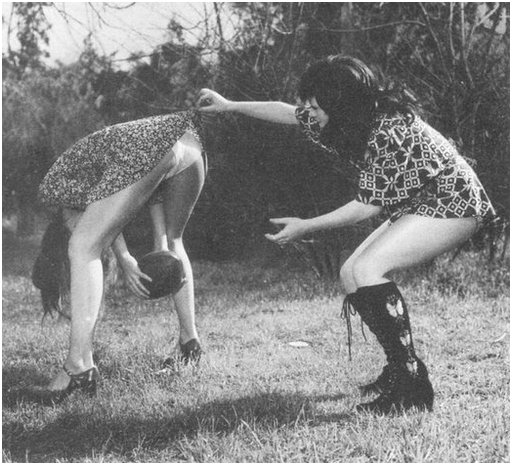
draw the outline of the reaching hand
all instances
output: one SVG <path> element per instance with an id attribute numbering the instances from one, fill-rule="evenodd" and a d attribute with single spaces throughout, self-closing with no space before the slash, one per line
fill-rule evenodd
<path id="1" fill-rule="evenodd" d="M 199 111 L 204 112 L 212 112 L 210 113 L 229 111 L 229 106 L 231 102 L 216 92 L 210 89 L 205 89 L 200 90 L 198 102 Z"/>
<path id="2" fill-rule="evenodd" d="M 141 271 L 136 260 L 133 256 L 129 255 L 130 256 L 124 256 L 120 263 L 125 275 L 126 282 L 130 290 L 136 295 L 141 298 L 145 299 L 149 298 L 149 292 L 146 288 L 141 282 L 140 278 L 143 278 L 149 281 L 152 281 L 152 279 Z"/>
<path id="3" fill-rule="evenodd" d="M 273 225 L 283 226 L 279 232 L 275 234 L 265 234 L 266 238 L 280 245 L 284 245 L 292 241 L 296 240 L 305 234 L 306 230 L 304 224 L 304 220 L 297 218 L 290 218 L 278 218 L 269 220 Z"/>

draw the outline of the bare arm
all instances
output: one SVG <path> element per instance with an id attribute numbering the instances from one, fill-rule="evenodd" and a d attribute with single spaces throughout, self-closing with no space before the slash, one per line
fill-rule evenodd
<path id="1" fill-rule="evenodd" d="M 121 262 L 125 259 L 132 256 L 128 250 L 124 237 L 122 233 L 120 233 L 114 241 L 112 245 L 112 248 L 115 255 L 118 261 Z"/>
<path id="2" fill-rule="evenodd" d="M 133 293 L 142 298 L 149 298 L 149 292 L 141 282 L 140 279 L 141 277 L 151 281 L 151 278 L 141 271 L 135 258 L 132 256 L 127 247 L 123 234 L 121 232 L 114 241 L 112 245 L 112 248 L 120 265 L 123 270 L 128 287 Z"/>
<path id="3" fill-rule="evenodd" d="M 382 207 L 371 205 L 354 200 L 331 212 L 320 216 L 305 220 L 306 224 L 307 233 L 311 233 L 316 231 L 343 227 L 352 225 L 359 222 L 377 215 L 382 211 Z"/>
<path id="4" fill-rule="evenodd" d="M 166 230 L 165 223 L 165 216 L 162 202 L 150 206 L 150 216 L 152 221 L 153 231 L 153 240 L 154 250 L 157 251 L 168 250 L 168 243 Z"/>
<path id="5" fill-rule="evenodd" d="M 209 89 L 201 89 L 199 99 L 199 111 L 207 113 L 220 112 L 236 112 L 251 117 L 271 122 L 286 124 L 298 124 L 295 114 L 296 106 L 277 101 L 261 102 L 254 102 L 250 101 L 244 102 L 237 102 L 226 99 L 216 92 Z"/>
<path id="6" fill-rule="evenodd" d="M 275 101 L 273 102 L 231 102 L 231 111 L 255 118 L 267 121 L 284 124 L 298 124 L 295 114 L 295 106 L 282 102 Z"/>
<path id="7" fill-rule="evenodd" d="M 280 244 L 285 244 L 291 241 L 298 239 L 303 236 L 317 231 L 345 227 L 375 216 L 382 212 L 382 207 L 366 204 L 354 200 L 329 213 L 308 219 L 292 218 L 279 218 L 270 220 L 273 224 L 284 227 L 277 234 L 265 234 L 267 239 Z"/>

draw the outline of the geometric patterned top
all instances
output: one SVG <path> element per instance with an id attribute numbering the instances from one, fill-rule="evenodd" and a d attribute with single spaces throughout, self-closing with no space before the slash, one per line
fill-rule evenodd
<path id="1" fill-rule="evenodd" d="M 474 171 L 448 140 L 416 115 L 411 122 L 406 116 L 397 113 L 393 115 L 379 114 L 376 118 L 375 125 L 370 133 L 367 150 L 363 160 L 356 162 L 359 169 L 359 187 L 356 199 L 362 203 L 382 206 L 392 222 L 404 214 L 412 214 L 436 218 L 448 218 L 475 217 L 480 223 L 495 216 L 495 211 L 484 189 Z M 299 107 L 295 112 L 300 125 L 308 139 L 332 153 L 337 153 L 335 149 L 320 143 L 320 128 L 304 107 Z"/>

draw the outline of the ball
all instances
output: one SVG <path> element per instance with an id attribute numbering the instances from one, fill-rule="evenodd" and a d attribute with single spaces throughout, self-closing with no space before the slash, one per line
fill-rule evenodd
<path id="1" fill-rule="evenodd" d="M 152 282 L 142 278 L 141 281 L 148 290 L 150 299 L 157 299 L 178 292 L 185 283 L 186 279 L 182 261 L 176 254 L 170 251 L 160 251 L 148 253 L 139 260 L 139 267 L 141 271 L 151 277 Z"/>

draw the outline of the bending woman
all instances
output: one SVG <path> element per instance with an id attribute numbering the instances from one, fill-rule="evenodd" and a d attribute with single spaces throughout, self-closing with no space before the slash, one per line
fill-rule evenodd
<path id="1" fill-rule="evenodd" d="M 444 137 L 420 118 L 402 95 L 381 90 L 373 74 L 365 64 L 353 57 L 332 56 L 312 64 L 301 78 L 298 92 L 303 105 L 298 107 L 281 102 L 233 102 L 208 89 L 202 89 L 200 97 L 201 112 L 231 111 L 273 122 L 299 125 L 310 140 L 335 154 L 348 158 L 359 170 L 359 190 L 354 200 L 332 212 L 310 219 L 282 218 L 270 220 L 283 228 L 278 233 L 265 235 L 270 240 L 282 245 L 316 231 L 344 227 L 385 212 L 390 218 L 369 236 L 353 253 L 341 268 L 340 277 L 345 296 L 344 308 L 347 315 L 351 307 L 357 311 L 384 349 L 388 364 L 374 382 L 360 388 L 364 394 L 379 394 L 375 400 L 358 405 L 359 410 L 389 413 L 414 407 L 431 410 L 433 406 L 433 391 L 426 367 L 415 352 L 406 302 L 396 285 L 386 277 L 390 272 L 426 262 L 468 240 L 481 224 L 494 215 L 494 210 L 482 186 L 471 168 Z"/>
<path id="2" fill-rule="evenodd" d="M 154 232 L 154 250 L 172 250 L 183 261 L 186 283 L 173 297 L 180 325 L 179 337 L 181 357 L 185 362 L 198 360 L 201 354 L 195 320 L 193 276 L 189 260 L 182 241 L 183 232 L 204 184 L 206 163 L 202 155 L 200 118 L 196 112 L 188 111 L 148 118 L 107 127 L 78 141 L 58 158 L 45 177 L 40 187 L 40 198 L 43 203 L 57 210 L 64 224 L 59 228 L 59 217 L 46 232 L 59 237 L 45 237 L 39 260 L 52 264 L 55 272 L 59 267 L 55 247 L 67 247 L 70 265 L 71 332 L 69 352 L 61 370 L 50 383 L 46 392 L 57 397 L 62 397 L 77 389 L 95 393 L 98 373 L 93 361 L 93 334 L 103 295 L 103 280 L 102 253 L 111 246 L 124 272 L 129 288 L 142 299 L 149 295 L 140 278 L 151 279 L 141 272 L 135 259 L 127 249 L 122 230 L 145 204 L 149 202 Z M 45 311 L 57 306 L 59 297 L 57 284 L 40 276 L 40 281 L 47 281 L 42 292 Z M 38 279 L 36 266 L 34 279 Z M 44 267 L 39 267 L 41 273 L 45 271 Z"/>

